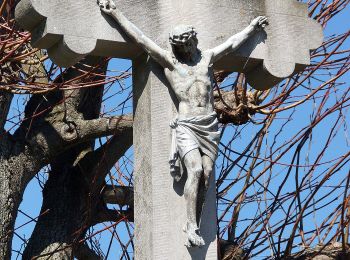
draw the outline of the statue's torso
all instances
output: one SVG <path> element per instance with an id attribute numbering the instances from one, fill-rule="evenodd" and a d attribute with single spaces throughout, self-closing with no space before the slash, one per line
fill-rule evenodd
<path id="1" fill-rule="evenodd" d="M 171 71 L 165 68 L 165 74 L 177 97 L 179 102 L 179 117 L 202 115 L 210 114 L 213 110 L 213 99 L 212 88 L 213 82 L 212 71 L 210 65 L 210 57 L 204 53 L 203 54 L 199 61 L 192 64 L 175 63 L 175 69 Z"/>

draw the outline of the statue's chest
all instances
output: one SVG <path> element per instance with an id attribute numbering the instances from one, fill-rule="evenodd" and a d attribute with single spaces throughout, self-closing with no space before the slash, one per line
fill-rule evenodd
<path id="1" fill-rule="evenodd" d="M 177 89 L 187 89 L 193 85 L 197 82 L 201 82 L 205 85 L 210 85 L 210 68 L 206 61 L 206 59 L 202 59 L 199 63 L 193 65 L 191 64 L 187 64 L 177 63 L 174 70 L 170 71 L 170 70 L 165 69 L 166 76 L 173 87 Z"/>
<path id="2" fill-rule="evenodd" d="M 176 71 L 177 77 L 180 77 L 184 79 L 189 80 L 193 78 L 207 76 L 208 74 L 208 67 L 203 64 L 198 64 L 194 66 L 192 66 L 184 64 L 177 67 Z"/>

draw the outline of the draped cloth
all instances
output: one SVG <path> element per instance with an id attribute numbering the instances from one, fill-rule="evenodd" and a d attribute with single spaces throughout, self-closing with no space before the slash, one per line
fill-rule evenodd
<path id="1" fill-rule="evenodd" d="M 212 114 L 206 115 L 195 116 L 187 118 L 176 118 L 169 124 L 172 129 L 172 138 L 171 151 L 169 161 L 171 174 L 177 181 L 181 179 L 182 175 L 180 168 L 180 161 L 185 157 L 187 153 L 195 149 L 199 149 L 201 153 L 207 155 L 214 163 L 217 156 L 219 140 L 220 140 L 220 132 L 218 129 L 218 122 L 216 113 L 214 111 Z"/>

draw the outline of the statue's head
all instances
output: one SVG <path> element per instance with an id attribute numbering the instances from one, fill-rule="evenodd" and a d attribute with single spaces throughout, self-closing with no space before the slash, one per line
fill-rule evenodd
<path id="1" fill-rule="evenodd" d="M 169 36 L 169 41 L 174 51 L 189 55 L 195 52 L 197 52 L 198 39 L 197 38 L 197 33 L 194 27 L 193 26 L 183 25 L 177 25 L 172 31 Z"/>

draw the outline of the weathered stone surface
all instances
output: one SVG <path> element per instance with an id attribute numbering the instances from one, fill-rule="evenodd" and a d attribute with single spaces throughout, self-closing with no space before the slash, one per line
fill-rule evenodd
<path id="1" fill-rule="evenodd" d="M 198 0 L 189 1 L 183 0 L 131 0 L 127 1 L 116 0 L 117 5 L 132 22 L 163 47 L 167 47 L 168 34 L 172 27 L 180 23 L 191 24 L 195 26 L 199 32 L 198 36 L 201 48 L 210 48 L 219 44 L 233 34 L 238 32 L 245 28 L 253 18 L 259 15 L 267 15 L 271 25 L 266 28 L 267 36 L 263 31 L 252 39 L 234 54 L 226 56 L 215 67 L 231 71 L 241 71 L 247 73 L 247 77 L 252 86 L 259 89 L 269 88 L 283 79 L 300 70 L 310 63 L 309 50 L 316 48 L 321 44 L 323 37 L 321 26 L 307 16 L 307 5 L 293 0 L 223 0 L 219 1 L 211 0 L 206 1 Z M 129 44 L 126 36 L 114 24 L 109 17 L 102 15 L 95 1 L 73 0 L 22 0 L 16 8 L 16 18 L 22 27 L 32 32 L 34 46 L 48 49 L 50 57 L 59 65 L 68 66 L 73 64 L 88 54 L 103 56 L 109 56 L 134 59 L 143 51 L 134 44 Z"/>
<path id="2" fill-rule="evenodd" d="M 217 259 L 215 181 L 212 177 L 203 214 L 203 222 L 200 227 L 201 234 L 206 242 L 206 246 L 202 248 L 186 248 L 184 244 L 186 240 L 186 235 L 182 230 L 187 219 L 185 199 L 183 195 L 184 182 L 176 183 L 170 174 L 168 161 L 171 141 L 171 130 L 169 123 L 176 113 L 176 103 L 173 95 L 167 86 L 163 70 L 158 64 L 143 56 L 133 62 L 134 98 L 134 150 L 135 162 L 134 169 L 135 173 L 134 196 L 135 206 L 134 210 L 135 230 L 135 259 L 148 260 L 186 260 L 200 260 L 204 259 L 209 260 Z"/>

